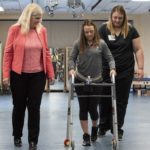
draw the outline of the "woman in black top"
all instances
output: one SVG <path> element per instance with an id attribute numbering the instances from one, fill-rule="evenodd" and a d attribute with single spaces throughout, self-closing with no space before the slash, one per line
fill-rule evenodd
<path id="1" fill-rule="evenodd" d="M 109 21 L 105 23 L 100 27 L 99 32 L 99 33 L 101 37 L 107 44 L 115 60 L 116 66 L 116 70 L 117 74 L 116 79 L 116 88 L 117 104 L 118 126 L 118 135 L 119 139 L 121 139 L 123 135 L 123 131 L 122 127 L 124 123 L 124 120 L 126 112 L 128 101 L 130 89 L 134 73 L 134 67 L 135 63 L 134 56 L 134 54 L 137 62 L 137 68 L 138 78 L 140 79 L 143 77 L 144 73 L 144 56 L 143 51 L 140 40 L 140 37 L 136 29 L 131 25 L 127 22 L 127 18 L 126 13 L 123 7 L 119 5 L 117 6 L 116 6 L 112 9 Z M 111 101 L 105 99 L 107 99 L 108 98 L 104 98 L 100 105 L 100 129 L 99 133 L 100 135 L 104 135 L 105 134 L 107 130 L 112 129 L 112 122 L 111 105 Z M 104 58 L 103 63 L 103 77 L 105 82 L 110 82 L 109 71 L 108 65 Z M 104 88 L 103 92 L 106 94 L 110 93 L 110 89 L 108 89 Z"/>

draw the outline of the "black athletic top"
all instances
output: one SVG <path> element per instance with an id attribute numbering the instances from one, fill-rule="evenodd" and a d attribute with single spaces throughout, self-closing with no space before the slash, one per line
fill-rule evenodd
<path id="1" fill-rule="evenodd" d="M 115 35 L 116 36 L 111 35 L 111 34 L 108 28 L 107 27 L 106 23 L 102 25 L 99 30 L 100 37 L 106 42 L 115 60 L 117 74 L 117 78 L 123 78 L 134 73 L 134 66 L 135 62 L 134 57 L 134 50 L 132 44 L 132 40 L 139 37 L 139 33 L 137 31 L 133 26 L 129 25 L 129 32 L 126 38 L 124 38 L 121 34 L 117 36 Z M 105 58 L 103 58 L 103 67 L 104 77 L 107 73 L 108 67 L 107 61 L 106 63 Z"/>

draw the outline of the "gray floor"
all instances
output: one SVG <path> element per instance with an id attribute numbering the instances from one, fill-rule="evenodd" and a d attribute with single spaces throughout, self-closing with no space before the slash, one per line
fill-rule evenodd
<path id="1" fill-rule="evenodd" d="M 68 97 L 67 93 L 52 93 L 50 94 L 44 93 L 41 108 L 41 127 L 39 141 L 38 146 L 38 150 L 65 150 L 63 143 L 66 136 L 66 129 L 67 103 Z M 150 150 L 150 141 L 149 143 L 150 135 L 150 98 L 147 96 L 141 97 L 131 95 L 130 96 L 124 128 L 125 131 L 123 139 L 119 144 L 119 150 Z M 28 150 L 27 133 L 27 120 L 25 123 L 23 134 L 24 134 L 22 139 L 23 141 L 23 148 L 15 148 L 13 144 L 13 137 L 11 136 L 12 132 L 11 123 L 11 111 L 12 109 L 11 96 L 7 95 L 4 96 L 0 95 L 0 150 Z M 82 130 L 81 130 L 78 118 L 78 104 L 76 98 L 74 100 L 74 105 L 73 110 L 74 108 L 73 121 L 74 121 L 73 128 L 73 138 L 75 142 L 75 150 L 112 150 L 111 139 L 112 137 L 110 133 L 107 133 L 107 135 L 98 139 L 97 142 L 90 147 L 85 147 L 87 148 L 81 146 L 82 142 Z"/>

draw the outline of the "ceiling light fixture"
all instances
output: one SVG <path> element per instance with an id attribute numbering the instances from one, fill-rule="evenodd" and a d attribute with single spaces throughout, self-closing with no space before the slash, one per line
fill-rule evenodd
<path id="1" fill-rule="evenodd" d="M 58 5 L 58 0 L 47 0 L 46 3 L 45 10 L 52 18 L 54 15 L 54 11 Z"/>
<path id="2" fill-rule="evenodd" d="M 68 0 L 68 3 L 67 4 L 69 7 L 74 9 L 80 7 L 81 6 L 84 10 L 85 8 L 85 6 L 83 2 L 81 1 L 83 0 Z"/>
<path id="3" fill-rule="evenodd" d="M 0 8 L 0 12 L 4 12 L 4 9 L 1 5 Z"/>

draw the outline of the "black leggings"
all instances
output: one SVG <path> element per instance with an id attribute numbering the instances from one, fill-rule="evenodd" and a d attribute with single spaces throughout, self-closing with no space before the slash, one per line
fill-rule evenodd
<path id="1" fill-rule="evenodd" d="M 121 129 L 124 123 L 125 116 L 126 112 L 130 90 L 131 85 L 133 77 L 132 75 L 125 78 L 120 79 L 116 79 L 116 92 L 117 110 L 118 124 L 118 128 Z M 100 128 L 103 129 L 110 129 L 112 126 L 112 103 L 110 98 L 110 100 L 107 98 L 102 98 L 102 101 L 100 101 Z M 111 94 L 110 87 L 104 87 L 102 91 L 102 93 L 106 95 L 110 95 Z"/>
<path id="2" fill-rule="evenodd" d="M 45 72 L 33 73 L 23 73 L 20 75 L 12 71 L 11 72 L 10 85 L 12 93 L 13 103 L 12 121 L 13 127 L 13 136 L 17 137 L 21 137 L 22 135 L 23 128 L 24 124 L 25 113 L 26 107 L 28 110 L 28 131 L 29 129 L 28 137 L 28 141 L 31 142 L 32 141 L 36 143 L 38 142 L 38 138 L 40 129 L 40 108 L 42 96 L 44 90 L 46 77 L 44 73 Z"/>
<path id="3" fill-rule="evenodd" d="M 83 95 L 87 95 L 87 97 L 78 97 L 79 105 L 79 116 L 80 120 L 88 120 L 88 112 L 89 112 L 91 119 L 94 121 L 98 120 L 98 114 L 97 107 L 99 99 L 99 97 L 88 97 L 88 95 L 99 95 L 101 92 L 101 88 L 99 86 L 95 86 L 86 85 L 82 86 L 79 86 L 75 87 L 75 88 L 77 95 L 78 96 Z M 82 82 L 77 79 L 76 78 L 75 83 L 80 83 Z"/>

